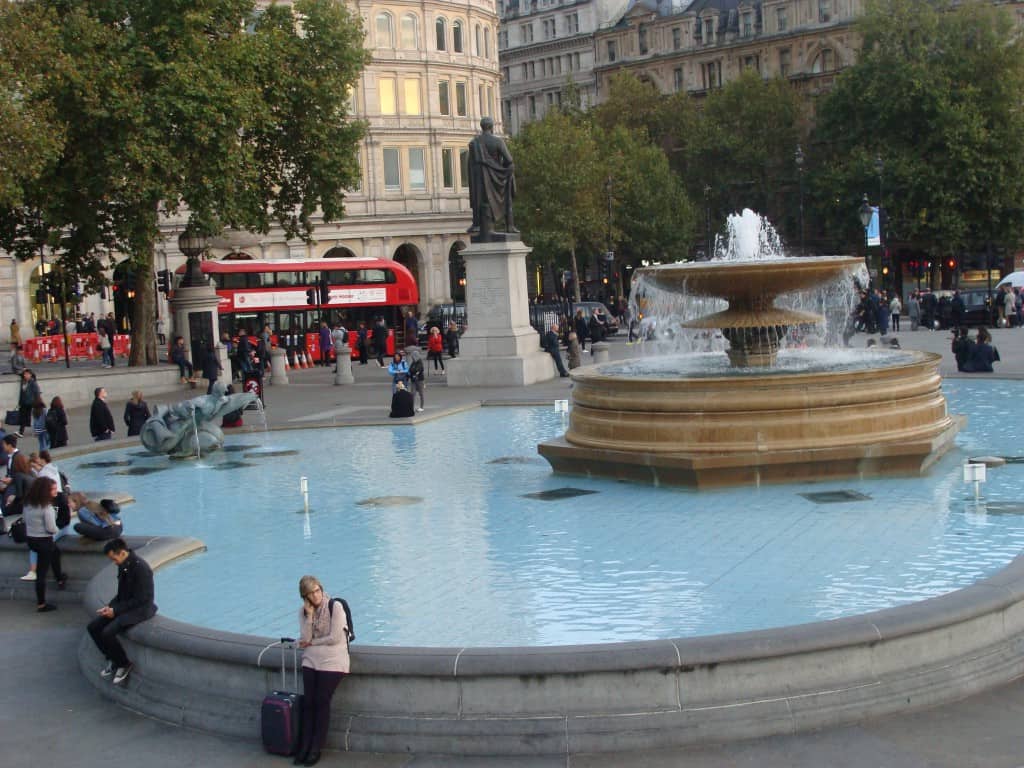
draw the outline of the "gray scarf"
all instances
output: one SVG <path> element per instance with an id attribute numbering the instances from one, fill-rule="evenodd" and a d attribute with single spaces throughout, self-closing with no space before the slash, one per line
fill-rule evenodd
<path id="1" fill-rule="evenodd" d="M 330 604 L 331 598 L 324 590 L 322 596 L 323 598 L 320 604 L 314 611 L 312 619 L 312 638 L 320 638 L 329 636 L 331 632 L 331 623 L 332 619 L 330 611 Z"/>

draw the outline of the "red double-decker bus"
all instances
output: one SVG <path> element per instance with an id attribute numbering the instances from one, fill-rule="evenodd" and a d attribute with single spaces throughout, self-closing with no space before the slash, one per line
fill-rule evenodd
<path id="1" fill-rule="evenodd" d="M 330 324 L 340 320 L 348 329 L 355 329 L 362 320 L 371 328 L 376 317 L 383 316 L 389 327 L 399 333 L 403 331 L 402 308 L 415 307 L 419 301 L 418 289 L 414 277 L 407 268 L 393 260 L 345 258 L 312 260 L 229 260 L 200 262 L 202 272 L 210 277 L 220 298 L 219 315 L 220 333 L 227 332 L 234 337 L 242 327 L 255 334 L 268 324 L 276 335 L 314 331 L 322 318 Z M 324 276 L 329 284 L 329 302 L 322 307 L 308 304 L 307 289 L 317 287 Z M 186 271 L 183 265 L 175 271 L 180 276 Z"/>

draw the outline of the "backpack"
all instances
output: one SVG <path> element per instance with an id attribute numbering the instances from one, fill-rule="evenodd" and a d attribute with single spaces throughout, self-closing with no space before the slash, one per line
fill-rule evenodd
<path id="1" fill-rule="evenodd" d="M 8 530 L 9 537 L 16 543 L 22 544 L 27 543 L 27 530 L 24 518 L 19 518 L 12 523 Z"/>
<path id="2" fill-rule="evenodd" d="M 333 618 L 333 607 L 335 603 L 340 603 L 345 612 L 347 626 L 348 628 L 347 632 L 348 640 L 351 644 L 355 639 L 354 629 L 350 609 L 346 600 L 342 598 L 331 598 L 329 605 L 329 613 Z"/>

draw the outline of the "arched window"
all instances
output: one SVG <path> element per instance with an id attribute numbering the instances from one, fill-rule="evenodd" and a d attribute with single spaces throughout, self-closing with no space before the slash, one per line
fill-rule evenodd
<path id="1" fill-rule="evenodd" d="M 491 41 L 489 28 L 484 27 L 484 59 L 490 59 L 490 43 Z"/>
<path id="2" fill-rule="evenodd" d="M 401 41 L 401 49 L 418 49 L 418 28 L 416 15 L 410 14 L 402 16 L 400 29 Z"/>
<path id="3" fill-rule="evenodd" d="M 446 31 L 446 20 L 442 17 L 437 19 L 435 24 L 436 40 L 436 49 L 439 51 L 443 51 L 447 50 L 446 41 L 447 36 Z"/>
<path id="4" fill-rule="evenodd" d="M 385 12 L 381 12 L 376 16 L 375 23 L 375 46 L 378 48 L 394 48 L 393 27 L 392 18 L 390 14 Z"/>
<path id="5" fill-rule="evenodd" d="M 475 27 L 475 40 L 474 55 L 479 56 L 481 55 L 482 45 L 482 31 L 481 27 L 478 23 Z"/>
<path id="6" fill-rule="evenodd" d="M 452 25 L 453 39 L 453 51 L 457 53 L 463 53 L 463 26 L 461 20 L 455 20 Z"/>
<path id="7" fill-rule="evenodd" d="M 820 51 L 812 63 L 812 73 L 819 74 L 829 72 L 835 70 L 835 61 L 834 50 L 826 48 Z"/>

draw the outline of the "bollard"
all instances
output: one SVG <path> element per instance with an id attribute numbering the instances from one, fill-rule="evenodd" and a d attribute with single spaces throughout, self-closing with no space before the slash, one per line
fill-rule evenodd
<path id="1" fill-rule="evenodd" d="M 591 345 L 592 361 L 595 364 L 607 362 L 609 361 L 609 345 L 605 342 L 596 342 Z"/>
<path id="2" fill-rule="evenodd" d="M 272 380 L 275 385 L 285 385 L 289 384 L 286 361 L 286 353 L 283 349 L 277 348 L 273 348 L 270 353 L 271 361 L 271 376 Z"/>
<path id="3" fill-rule="evenodd" d="M 340 385 L 353 384 L 354 380 L 351 367 L 351 348 L 346 345 L 336 351 L 336 365 L 334 381 L 335 386 Z"/>

